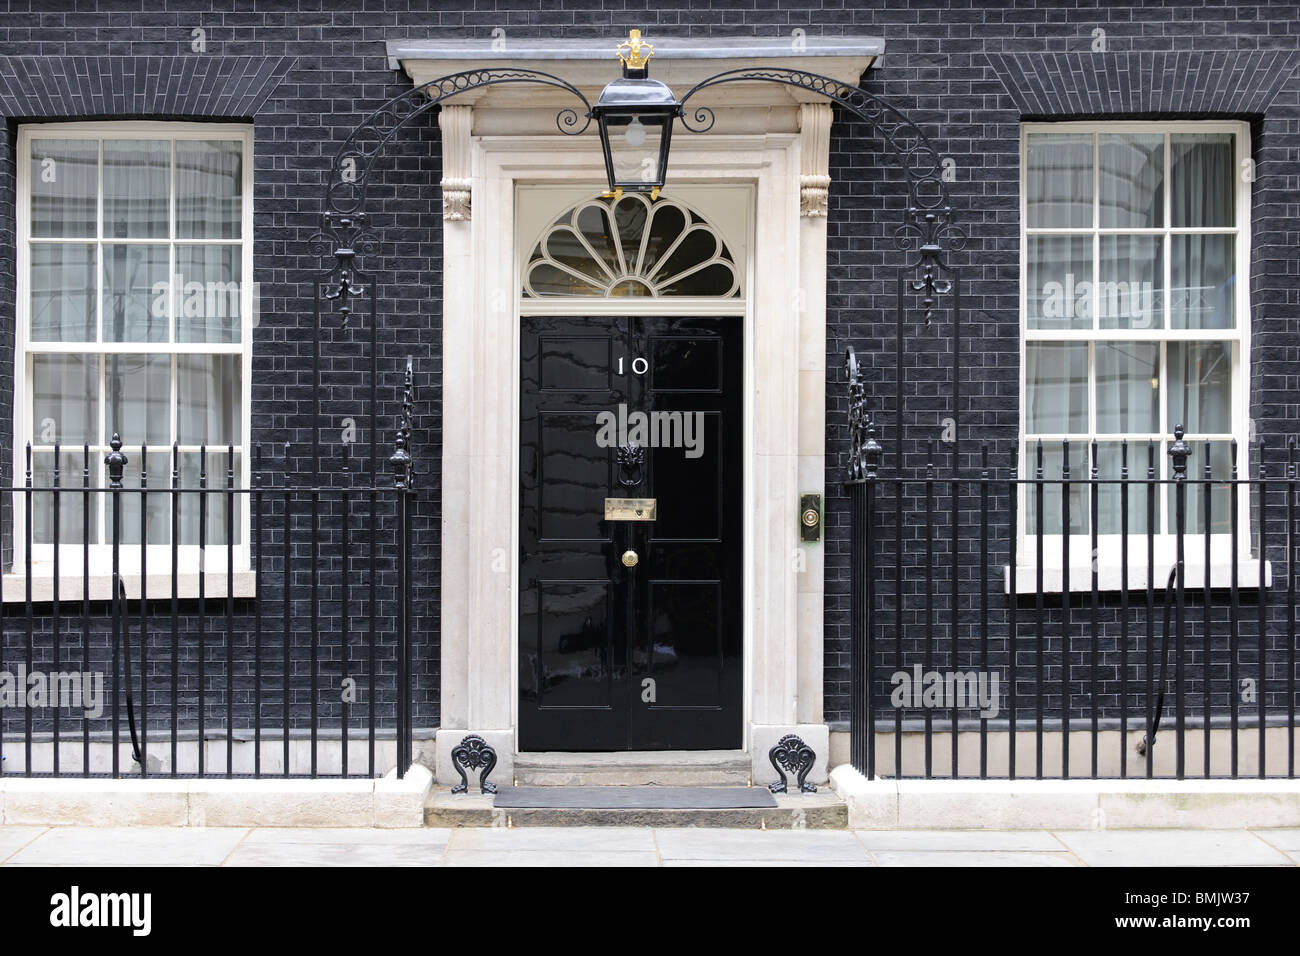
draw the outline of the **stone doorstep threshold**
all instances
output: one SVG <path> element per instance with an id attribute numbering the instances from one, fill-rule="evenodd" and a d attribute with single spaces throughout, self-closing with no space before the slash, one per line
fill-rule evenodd
<path id="1" fill-rule="evenodd" d="M 517 808 L 496 807 L 494 797 L 473 791 L 467 794 L 453 794 L 448 788 L 438 787 L 432 791 L 425 806 L 425 825 L 437 827 L 580 827 L 631 826 L 687 828 L 796 829 L 844 829 L 847 825 L 846 801 L 828 789 L 809 794 L 784 794 L 775 796 L 776 807 L 686 808 L 615 808 L 539 807 Z"/>
<path id="2" fill-rule="evenodd" d="M 373 827 L 382 828 L 421 827 L 424 823 L 424 806 L 434 783 L 429 769 L 416 763 L 401 780 L 391 771 L 384 778 L 320 779 L 206 779 L 0 778 L 0 824 L 59 826 L 177 826 Z"/>
<path id="3" fill-rule="evenodd" d="M 1300 827 L 1300 779 L 1176 780 L 959 780 L 869 779 L 846 763 L 833 769 L 829 787 L 846 802 L 849 826 L 855 829 L 1018 829 L 1089 830 L 1150 828 L 1221 829 Z"/>
<path id="4" fill-rule="evenodd" d="M 715 787 L 727 785 L 745 787 L 751 783 L 751 755 L 746 751 L 622 751 L 618 752 L 525 752 L 514 755 L 513 776 L 516 785 L 553 787 L 576 786 L 690 786 Z M 500 785 L 511 783 L 502 779 L 494 781 Z"/>

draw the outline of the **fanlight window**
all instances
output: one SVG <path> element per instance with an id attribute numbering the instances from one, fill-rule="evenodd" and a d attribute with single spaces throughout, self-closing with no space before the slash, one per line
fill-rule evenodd
<path id="1" fill-rule="evenodd" d="M 712 225 L 681 203 L 663 197 L 653 200 L 642 194 L 624 194 L 620 199 L 598 197 L 575 206 L 549 227 L 530 255 L 522 282 L 525 298 L 565 296 L 687 296 L 738 297 L 741 279 L 732 254 Z"/>

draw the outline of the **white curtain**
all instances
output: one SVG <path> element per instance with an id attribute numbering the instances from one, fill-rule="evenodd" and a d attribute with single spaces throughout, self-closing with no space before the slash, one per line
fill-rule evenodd
<path id="1" fill-rule="evenodd" d="M 1026 418 L 1027 435 L 1087 432 L 1088 426 L 1088 347 L 1086 343 L 1030 343 L 1026 348 L 1027 413 Z"/>
<path id="2" fill-rule="evenodd" d="M 1195 343 L 1189 342 L 1172 342 L 1167 346 L 1169 364 L 1168 409 L 1169 428 L 1182 424 L 1189 434 L 1231 433 L 1231 344 L 1215 342 Z"/>
<path id="3" fill-rule="evenodd" d="M 1164 168 L 1164 134 L 1102 134 L 1098 142 L 1100 227 L 1105 228 L 1158 228 L 1164 226 L 1163 194 Z"/>
<path id="4" fill-rule="evenodd" d="M 1089 227 L 1093 225 L 1093 139 L 1091 134 L 1032 134 L 1028 139 L 1026 173 L 1027 207 L 1027 225 L 1031 228 Z"/>
<path id="5" fill-rule="evenodd" d="M 241 236 L 242 164 L 242 145 L 236 141 L 210 141 L 176 140 L 176 235 L 180 238 L 235 239 Z"/>
<path id="6" fill-rule="evenodd" d="M 1176 227 L 1231 227 L 1234 223 L 1235 158 L 1232 135 L 1223 133 L 1177 134 L 1171 136 L 1171 224 Z M 1174 286 L 1171 315 L 1173 328 L 1228 328 L 1233 326 L 1233 288 L 1235 284 L 1235 253 L 1233 236 L 1203 234 L 1176 236 L 1171 245 L 1171 280 Z"/>
<path id="7" fill-rule="evenodd" d="M 106 140 L 103 145 L 104 220 L 103 233 L 105 238 L 166 239 L 168 232 L 170 145 L 169 140 Z"/>
<path id="8" fill-rule="evenodd" d="M 183 355 L 177 357 L 177 439 L 181 444 L 222 446 L 240 442 L 241 394 L 238 357 L 233 356 Z"/>
<path id="9" fill-rule="evenodd" d="M 1099 434 L 1157 433 L 1159 429 L 1158 385 L 1159 345 L 1154 343 L 1124 342 L 1097 342 L 1096 347 L 1096 427 Z"/>
<path id="10" fill-rule="evenodd" d="M 98 164 L 98 142 L 94 140 L 57 140 L 32 140 L 30 185 L 31 191 L 31 234 L 36 237 L 94 238 L 96 231 Z"/>

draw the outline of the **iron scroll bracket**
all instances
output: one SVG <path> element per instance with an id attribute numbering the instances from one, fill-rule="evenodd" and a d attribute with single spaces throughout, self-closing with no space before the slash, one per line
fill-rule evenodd
<path id="1" fill-rule="evenodd" d="M 354 217 L 365 212 L 368 178 L 374 163 L 400 131 L 414 120 L 454 96 L 489 86 L 507 84 L 529 84 L 553 87 L 571 94 L 582 106 L 561 108 L 556 117 L 557 129 L 567 135 L 579 135 L 589 127 L 592 116 L 590 103 L 576 86 L 560 77 L 539 70 L 508 68 L 485 68 L 446 75 L 414 87 L 392 98 L 368 114 L 347 137 L 333 159 L 326 186 L 325 207 L 335 217 Z"/>
<path id="2" fill-rule="evenodd" d="M 497 763 L 497 752 L 479 735 L 467 735 L 451 752 L 451 761 L 460 778 L 460 783 L 454 786 L 450 792 L 455 794 L 468 792 L 468 778 L 465 769 L 480 770 L 479 785 L 481 794 L 495 794 L 498 788 L 487 779 Z"/>
<path id="3" fill-rule="evenodd" d="M 805 781 L 816 761 L 816 752 L 796 734 L 788 734 L 783 737 L 769 751 L 768 757 L 780 780 L 769 785 L 769 790 L 773 793 L 788 793 L 788 773 L 795 776 L 798 790 L 804 793 L 816 793 L 817 787 Z"/>
<path id="4" fill-rule="evenodd" d="M 924 294 L 927 323 L 933 316 L 935 296 L 950 290 L 936 274 L 937 270 L 948 268 L 944 257 L 945 243 L 949 249 L 962 249 L 966 238 L 964 231 L 955 225 L 945 179 L 945 163 L 929 137 L 896 107 L 875 94 L 824 75 L 789 68 L 749 67 L 721 72 L 696 84 L 681 97 L 681 122 L 690 132 L 705 132 L 714 125 L 714 111 L 702 104 L 687 106 L 698 92 L 720 85 L 737 82 L 765 82 L 781 84 L 826 98 L 868 125 L 880 137 L 906 179 L 908 202 L 904 223 L 895 230 L 895 242 L 903 251 L 916 253 L 921 275 L 912 289 Z"/>

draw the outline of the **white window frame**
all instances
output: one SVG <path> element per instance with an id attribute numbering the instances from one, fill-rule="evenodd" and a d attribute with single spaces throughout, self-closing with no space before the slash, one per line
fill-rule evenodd
<path id="1" fill-rule="evenodd" d="M 1241 479 L 1251 478 L 1249 448 L 1251 181 L 1243 172 L 1251 156 L 1250 125 L 1243 121 L 1182 121 L 1030 122 L 1021 124 L 1020 151 L 1019 360 L 1018 475 L 1025 480 L 1034 479 L 1036 463 L 1029 443 L 1041 436 L 1027 437 L 1027 347 L 1030 342 L 1169 341 L 1224 341 L 1233 343 L 1231 434 L 1197 435 L 1197 452 L 1205 439 L 1238 441 L 1238 474 Z M 1028 324 L 1029 237 L 1045 234 L 1093 236 L 1093 262 L 1098 261 L 1100 234 L 1122 235 L 1235 234 L 1236 281 L 1234 291 L 1235 329 L 1175 329 L 1163 327 L 1156 329 L 1029 329 Z M 1098 133 L 1165 134 L 1167 161 L 1169 133 L 1233 133 L 1236 146 L 1235 226 L 1231 227 L 1192 227 L 1122 228 L 1100 227 Z M 1058 228 L 1028 227 L 1028 141 L 1033 133 L 1093 134 L 1093 223 L 1090 227 Z M 1028 486 L 1021 482 L 1017 505 L 1017 591 L 1034 590 L 1038 535 L 1028 533 Z M 1239 516 L 1238 576 L 1241 587 L 1258 586 L 1258 563 L 1251 558 L 1250 487 L 1238 487 Z M 1119 589 L 1121 568 L 1121 534 L 1098 534 L 1096 562 L 1102 590 Z M 1070 534 L 1070 590 L 1091 589 L 1091 534 Z M 1045 451 L 1068 436 L 1072 449 L 1082 443 L 1090 465 L 1090 435 L 1096 433 L 1095 349 L 1089 348 L 1089 435 L 1041 435 Z M 1062 590 L 1063 534 L 1043 534 L 1044 588 Z M 1210 534 L 1212 585 L 1228 584 L 1231 576 L 1231 535 Z M 1204 579 L 1204 534 L 1184 533 L 1186 584 L 1197 587 Z M 1147 533 L 1129 531 L 1130 587 L 1145 587 L 1147 578 Z M 1162 387 L 1159 406 L 1162 434 L 1150 436 L 1157 439 L 1157 479 L 1171 476 L 1167 446 L 1177 422 L 1167 422 L 1167 395 Z M 1156 587 L 1162 587 L 1176 552 L 1176 533 L 1161 531 L 1155 535 Z M 1147 478 L 1147 442 L 1129 437 L 1129 476 Z M 1171 307 L 1169 242 L 1165 241 L 1163 258 L 1166 318 Z M 1169 485 L 1163 484 L 1157 503 L 1157 520 L 1163 528 Z M 1145 491 L 1139 484 L 1130 491 L 1132 507 L 1144 507 Z M 1098 326 L 1100 282 L 1093 282 L 1092 316 Z M 1166 217 L 1170 216 L 1170 176 L 1163 183 Z M 1167 370 L 1162 344 L 1160 368 Z M 1070 477 L 1087 479 L 1087 471 Z M 1061 478 L 1045 472 L 1044 479 Z"/>
<path id="2" fill-rule="evenodd" d="M 18 129 L 17 186 L 16 312 L 13 411 L 13 577 L 20 580 L 26 575 L 25 497 L 26 445 L 35 435 L 32 417 L 30 358 L 35 353 L 227 354 L 239 357 L 241 381 L 240 466 L 235 475 L 235 488 L 250 487 L 252 334 L 254 326 L 253 205 L 254 134 L 252 125 L 147 121 L 26 124 Z M 100 138 L 101 142 L 96 234 L 97 251 L 106 242 L 158 240 L 105 240 L 103 234 L 102 140 L 137 139 L 203 140 L 213 138 L 239 140 L 243 152 L 241 228 L 240 342 L 234 343 L 125 342 L 99 344 L 93 349 L 69 342 L 28 342 L 31 304 L 29 284 L 31 233 L 31 140 Z M 197 544 L 177 546 L 182 596 L 195 589 L 198 570 L 221 585 L 217 594 L 209 583 L 208 594 L 224 596 L 227 545 L 207 545 L 204 556 Z M 146 545 L 151 595 L 170 594 L 171 543 Z M 242 494 L 238 538 L 232 552 L 235 572 L 250 571 L 250 495 Z M 60 577 L 80 593 L 83 559 L 81 543 L 60 545 Z M 176 243 L 233 245 L 232 240 L 178 239 L 175 235 L 174 181 L 169 200 L 169 278 L 176 274 L 174 258 Z M 32 544 L 32 579 L 52 577 L 54 544 Z M 90 575 L 95 579 L 110 572 L 111 543 L 90 545 Z M 139 577 L 141 546 L 137 543 L 119 546 L 121 573 Z M 149 472 L 149 488 L 161 490 L 170 487 L 170 446 L 150 448 L 150 454 L 168 452 L 168 473 Z M 209 458 L 208 488 L 226 487 L 225 469 L 212 467 L 222 459 Z M 133 461 L 140 456 L 140 443 L 127 436 L 123 450 Z M 81 470 L 62 478 L 64 488 L 80 488 Z M 92 464 L 99 464 L 102 486 L 107 486 L 102 454 L 92 450 Z M 244 574 L 236 585 L 236 597 L 250 589 L 250 575 Z M 169 322 L 174 329 L 175 293 L 169 295 Z M 92 581 L 91 597 L 108 590 L 101 581 Z M 102 282 L 102 252 L 97 252 L 97 282 Z M 5 602 L 18 597 L 6 579 Z M 226 446 L 210 445 L 209 454 L 224 453 Z M 81 445 L 63 445 L 63 452 L 80 452 Z M 128 581 L 128 593 L 136 597 L 139 590 Z M 183 445 L 179 451 L 198 451 L 199 446 Z M 209 506 L 209 530 L 214 529 L 211 502 Z M 107 413 L 101 395 L 100 418 Z M 174 178 L 175 147 L 173 143 L 172 174 Z M 108 518 L 103 518 L 106 543 Z M 103 295 L 96 295 L 97 310 Z M 48 583 L 37 589 L 47 593 Z"/>

